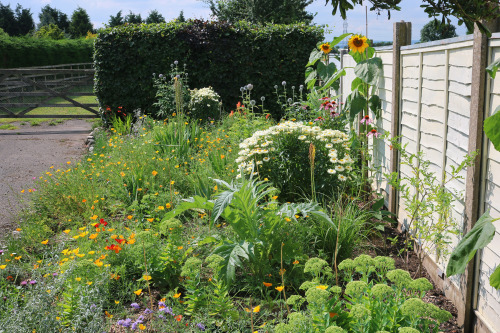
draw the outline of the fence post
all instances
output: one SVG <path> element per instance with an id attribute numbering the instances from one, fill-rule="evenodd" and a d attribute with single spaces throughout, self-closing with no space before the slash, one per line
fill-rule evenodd
<path id="1" fill-rule="evenodd" d="M 479 192 L 481 184 L 481 169 L 484 113 L 485 99 L 485 90 L 487 77 L 485 70 L 488 59 L 488 37 L 480 31 L 476 25 L 474 30 L 471 93 L 469 132 L 468 154 L 478 151 L 473 165 L 467 168 L 465 202 L 465 213 L 464 234 L 471 230 L 479 218 L 480 207 L 479 206 Z M 465 307 L 463 313 L 458 312 L 458 324 L 464 326 L 464 333 L 473 332 L 474 306 L 475 272 L 476 258 L 469 261 L 465 272 L 462 276 L 460 283 Z M 497 21 L 492 22 L 482 23 L 486 26 L 493 32 L 497 30 Z"/>
<path id="2" fill-rule="evenodd" d="M 400 117 L 401 67 L 401 46 L 410 45 L 411 43 L 411 23 L 402 21 L 400 22 L 395 22 L 393 28 L 393 44 L 392 85 L 392 95 L 391 104 L 392 108 L 391 125 L 391 137 L 395 137 L 399 135 L 400 129 Z M 388 210 L 395 214 L 397 213 L 397 196 L 396 189 L 390 186 Z M 398 163 L 398 153 L 396 149 L 392 149 L 390 156 L 390 172 L 399 172 Z"/>

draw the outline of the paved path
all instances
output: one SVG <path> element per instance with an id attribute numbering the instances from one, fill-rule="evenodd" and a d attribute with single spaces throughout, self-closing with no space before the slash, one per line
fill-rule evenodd
<path id="1" fill-rule="evenodd" d="M 33 188 L 33 177 L 38 177 L 49 170 L 50 166 L 58 167 L 62 166 L 66 168 L 66 161 L 77 162 L 86 151 L 84 142 L 91 130 L 92 124 L 86 120 L 73 119 L 52 127 L 46 123 L 36 126 L 25 125 L 15 130 L 0 130 L 0 238 L 10 232 L 17 223 L 17 214 L 21 207 L 21 189 Z"/>

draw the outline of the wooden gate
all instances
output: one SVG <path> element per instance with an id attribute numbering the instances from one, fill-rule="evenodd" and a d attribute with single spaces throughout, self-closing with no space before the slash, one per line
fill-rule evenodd
<path id="1" fill-rule="evenodd" d="M 51 66 L 9 69 L 0 69 L 0 118 L 98 118 L 97 103 L 81 103 L 75 100 L 75 96 L 94 96 L 92 90 L 93 84 L 94 70 L 91 63 L 82 63 Z M 89 111 L 84 114 L 59 114 L 55 115 L 45 114 L 27 114 L 40 107 L 76 107 Z"/>

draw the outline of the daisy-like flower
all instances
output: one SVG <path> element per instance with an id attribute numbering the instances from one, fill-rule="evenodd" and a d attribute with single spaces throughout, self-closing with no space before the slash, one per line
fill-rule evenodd
<path id="1" fill-rule="evenodd" d="M 337 172 L 333 169 L 329 169 L 326 171 L 330 174 L 334 174 Z"/>
<path id="2" fill-rule="evenodd" d="M 354 35 L 349 39 L 348 43 L 349 49 L 354 52 L 363 53 L 366 49 L 369 46 L 367 42 L 367 38 L 364 36 L 358 35 Z"/>
<path id="3" fill-rule="evenodd" d="M 320 50 L 323 51 L 324 54 L 326 54 L 330 53 L 332 49 L 329 43 L 324 43 L 320 45 Z"/>
<path id="4" fill-rule="evenodd" d="M 346 179 L 348 178 L 342 175 L 340 175 L 338 176 L 339 180 L 344 181 L 348 180 Z"/>
<path id="5" fill-rule="evenodd" d="M 306 136 L 304 135 L 302 135 L 297 138 L 300 140 L 305 140 L 306 138 Z"/>
<path id="6" fill-rule="evenodd" d="M 369 132 L 367 133 L 367 137 L 374 136 L 375 138 L 379 138 L 377 137 L 383 134 L 378 132 L 376 132 L 378 131 L 374 128 Z"/>
<path id="7" fill-rule="evenodd" d="M 340 165 L 336 165 L 338 166 L 335 166 L 336 171 L 342 172 L 343 170 L 344 172 L 344 167 Z"/>
<path id="8" fill-rule="evenodd" d="M 329 143 L 324 146 L 329 149 L 332 148 L 333 148 L 333 144 Z"/>
<path id="9" fill-rule="evenodd" d="M 264 157 L 263 160 L 265 162 L 267 162 L 271 159 L 268 157 Z"/>
<path id="10" fill-rule="evenodd" d="M 370 119 L 369 115 L 367 115 L 363 117 L 360 122 L 361 124 L 365 124 L 366 125 L 371 124 L 373 123 L 372 119 Z"/>
<path id="11" fill-rule="evenodd" d="M 330 160 L 331 163 L 338 163 L 338 159 L 335 157 L 331 157 Z"/>

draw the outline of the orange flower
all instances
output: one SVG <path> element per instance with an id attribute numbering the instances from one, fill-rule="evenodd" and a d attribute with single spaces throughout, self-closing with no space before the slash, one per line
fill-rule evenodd
<path id="1" fill-rule="evenodd" d="M 144 275 L 143 278 L 144 280 L 148 281 L 152 279 L 152 277 L 148 275 Z"/>
<path id="2" fill-rule="evenodd" d="M 46 245 L 48 243 L 48 239 L 47 239 L 43 241 L 41 241 L 41 244 Z"/>
<path id="3" fill-rule="evenodd" d="M 272 283 L 263 282 L 264 286 L 269 287 L 273 286 L 272 285 Z"/>
<path id="4" fill-rule="evenodd" d="M 152 175 L 155 176 L 159 173 L 156 171 L 152 171 Z"/>
<path id="5" fill-rule="evenodd" d="M 183 316 L 182 315 L 178 315 L 174 317 L 175 320 L 180 321 L 181 321 Z"/>
<path id="6" fill-rule="evenodd" d="M 278 286 L 280 287 L 275 287 L 276 290 L 280 292 L 284 289 L 284 286 Z"/>
<path id="7" fill-rule="evenodd" d="M 142 293 L 142 289 L 139 289 L 135 291 L 133 292 L 138 296 Z"/>
<path id="8" fill-rule="evenodd" d="M 300 261 L 296 260 L 292 263 L 295 265 L 299 263 L 299 262 Z"/>
<path id="9" fill-rule="evenodd" d="M 175 293 L 173 297 L 175 298 L 179 298 L 181 295 L 181 293 L 177 293 L 176 295 Z"/>

